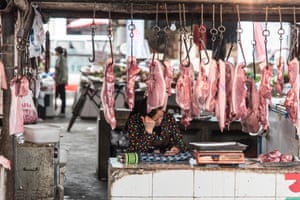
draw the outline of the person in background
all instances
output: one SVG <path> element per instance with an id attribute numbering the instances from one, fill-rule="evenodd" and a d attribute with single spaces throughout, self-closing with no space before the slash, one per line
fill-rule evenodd
<path id="1" fill-rule="evenodd" d="M 180 152 L 184 152 L 187 151 L 187 148 L 183 141 L 179 126 L 176 121 L 174 117 L 169 113 L 164 112 L 163 107 L 160 107 L 153 109 L 148 113 L 146 111 L 146 99 L 144 99 L 139 102 L 135 104 L 135 107 L 129 117 L 125 128 L 127 130 L 129 138 L 129 145 L 126 152 L 138 152 L 161 153 L 166 156 L 170 156 L 175 155 Z"/>
<path id="2" fill-rule="evenodd" d="M 66 93 L 65 86 L 67 85 L 68 81 L 68 73 L 67 58 L 67 54 L 66 49 L 63 48 L 59 46 L 55 48 L 55 53 L 57 57 L 55 65 L 55 71 L 54 78 L 56 86 L 55 97 L 55 111 L 57 108 L 56 100 L 58 97 L 59 96 L 61 100 L 61 110 L 59 114 L 59 116 L 65 116 L 66 98 Z"/>

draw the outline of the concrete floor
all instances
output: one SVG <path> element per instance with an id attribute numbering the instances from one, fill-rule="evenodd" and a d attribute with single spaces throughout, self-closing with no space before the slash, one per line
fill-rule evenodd
<path id="1" fill-rule="evenodd" d="M 107 200 L 107 182 L 97 179 L 96 169 L 97 161 L 97 142 L 96 138 L 97 130 L 97 123 L 96 119 L 82 119 L 78 117 L 71 130 L 71 132 L 66 131 L 71 114 L 71 106 L 73 102 L 74 93 L 68 93 L 66 117 L 62 118 L 60 117 L 46 118 L 42 123 L 54 124 L 61 128 L 61 138 L 60 143 L 61 149 L 66 149 L 68 153 L 64 183 L 64 200 L 78 200 L 82 199 L 93 200 Z"/>

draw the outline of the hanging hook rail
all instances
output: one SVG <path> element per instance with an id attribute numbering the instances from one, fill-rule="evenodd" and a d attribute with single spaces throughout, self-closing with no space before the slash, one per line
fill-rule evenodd
<path id="1" fill-rule="evenodd" d="M 157 45 L 155 45 L 156 47 L 154 48 L 158 48 L 158 44 L 159 34 L 160 30 L 161 30 L 158 24 L 158 15 L 159 5 L 160 4 L 156 3 L 156 23 L 152 29 L 153 31 L 156 35 L 156 39 L 155 44 Z M 152 60 L 152 64 L 154 65 L 155 53 L 156 49 L 154 49 L 153 52 Z"/>
<path id="2" fill-rule="evenodd" d="M 214 43 L 216 39 L 216 37 L 218 33 L 218 31 L 215 26 L 215 4 L 213 4 L 212 19 L 212 28 L 210 30 L 210 34 L 213 36 L 211 37 L 212 43 L 212 51 L 214 48 Z"/>
<path id="3" fill-rule="evenodd" d="M 253 49 L 252 47 L 252 51 L 253 67 L 253 77 L 255 81 L 256 77 L 256 70 L 255 57 L 256 47 L 255 32 L 255 22 L 252 22 L 253 33 L 251 34 L 253 34 L 253 38 L 251 42 Z"/>
<path id="4" fill-rule="evenodd" d="M 214 54 L 214 58 L 217 59 L 219 57 L 223 41 L 223 34 L 226 30 L 226 28 L 223 24 L 223 17 L 222 10 L 223 12 L 222 3 L 220 6 L 220 24 L 218 28 L 218 32 L 220 33 L 219 36 L 219 41 L 218 46 Z"/>
<path id="5" fill-rule="evenodd" d="M 241 27 L 240 14 L 239 9 L 239 5 L 236 5 L 237 11 L 237 15 L 238 19 L 237 28 L 236 33 L 237 31 L 237 40 L 238 44 L 239 44 L 243 59 L 244 63 L 244 66 L 246 66 L 246 61 L 244 51 L 242 45 L 241 39 L 241 35 L 243 31 L 243 29 Z"/>
<path id="6" fill-rule="evenodd" d="M 201 51 L 201 49 L 203 49 L 207 60 L 206 61 L 204 64 L 208 64 L 210 60 L 207 50 L 206 45 L 203 39 L 205 34 L 206 34 L 207 29 L 206 28 L 204 24 L 203 13 L 204 13 L 203 8 L 203 4 L 201 4 L 201 23 L 199 27 L 200 36 L 199 41 L 200 39 L 200 44 L 201 46 L 199 47 L 200 63 L 202 62 Z"/>
<path id="7" fill-rule="evenodd" d="M 293 13 L 293 19 L 292 34 L 292 39 L 289 54 L 288 58 L 288 62 L 294 57 L 295 53 L 295 48 L 297 44 L 297 29 L 296 14 L 296 9 L 294 6 Z"/>
<path id="8" fill-rule="evenodd" d="M 182 4 L 182 10 L 181 8 L 181 4 L 179 4 L 179 11 L 180 27 L 180 60 L 180 64 L 186 67 L 188 67 L 190 64 L 189 49 L 187 43 L 187 38 L 186 33 L 187 35 L 185 16 L 185 6 L 186 5 Z M 186 58 L 183 60 L 187 60 L 187 64 L 184 64 L 182 58 L 181 52 L 182 48 L 182 42 L 184 43 L 184 47 L 186 52 Z M 182 19 L 183 17 L 183 21 L 182 23 Z"/>
<path id="9" fill-rule="evenodd" d="M 281 9 L 280 5 L 278 9 L 279 11 L 279 17 L 280 23 L 280 27 L 277 32 L 279 36 L 280 45 L 279 52 L 279 65 L 281 65 L 282 57 L 282 45 L 283 35 L 285 34 L 285 30 L 283 29 L 282 16 Z"/>
<path id="10" fill-rule="evenodd" d="M 91 25 L 91 29 L 92 43 L 92 58 L 89 58 L 89 62 L 93 63 L 95 60 L 95 43 L 94 39 L 96 26 L 95 24 L 96 8 L 96 0 L 94 4 L 93 16 L 93 20 Z"/>
<path id="11" fill-rule="evenodd" d="M 262 33 L 265 39 L 264 38 L 265 50 L 266 67 L 268 67 L 269 63 L 268 65 L 268 47 L 267 49 L 268 36 L 270 36 L 270 32 L 267 28 L 268 20 L 268 6 L 266 7 L 265 22 L 265 28 Z"/>
<path id="12" fill-rule="evenodd" d="M 130 35 L 130 46 L 131 60 L 131 64 L 133 64 L 133 42 L 134 32 L 135 28 L 136 28 L 134 23 L 133 22 L 133 3 L 131 3 L 131 22 L 128 26 L 128 30 L 130 31 L 129 37 Z"/>
<path id="13" fill-rule="evenodd" d="M 108 30 L 108 34 L 110 49 L 111 57 L 112 61 L 111 65 L 112 64 L 114 63 L 113 54 L 112 39 L 112 22 L 111 15 L 111 11 L 109 11 L 109 19 Z"/>

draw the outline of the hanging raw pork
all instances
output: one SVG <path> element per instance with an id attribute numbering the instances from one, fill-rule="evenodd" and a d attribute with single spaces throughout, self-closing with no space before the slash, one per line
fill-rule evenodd
<path id="1" fill-rule="evenodd" d="M 210 66 L 209 69 L 208 79 L 209 89 L 208 96 L 206 102 L 206 110 L 209 112 L 215 112 L 215 108 L 217 99 L 217 92 L 218 88 L 217 84 L 218 78 L 218 68 L 216 60 L 211 60 Z"/>
<path id="2" fill-rule="evenodd" d="M 105 70 L 103 83 L 101 91 L 101 98 L 104 114 L 105 120 L 106 120 L 109 125 L 110 123 L 111 128 L 114 129 L 116 128 L 115 110 L 115 101 L 114 97 L 115 85 L 116 78 L 114 72 L 114 66 L 112 62 L 112 59 L 111 58 L 107 60 Z"/>
<path id="3" fill-rule="evenodd" d="M 184 63 L 180 65 L 180 74 L 176 84 L 176 101 L 179 107 L 181 108 L 182 112 L 181 124 L 187 127 L 192 119 L 191 113 L 192 111 L 192 99 L 194 75 L 194 71 L 192 63 L 188 65 Z"/>
<path id="4" fill-rule="evenodd" d="M 193 106 L 192 115 L 196 117 L 200 117 L 200 115 L 201 111 L 205 110 L 205 107 L 206 101 L 208 97 L 209 91 L 209 87 L 208 78 L 206 74 L 205 69 L 204 63 L 203 60 L 200 64 L 199 74 L 195 85 L 194 87 L 193 96 Z"/>
<path id="5" fill-rule="evenodd" d="M 226 68 L 225 63 L 221 60 L 219 60 L 218 63 L 218 76 L 219 74 L 218 81 L 218 85 L 217 100 L 215 110 L 215 114 L 219 122 L 219 128 L 222 133 L 225 126 L 226 116 L 225 110 L 226 112 Z"/>
<path id="6" fill-rule="evenodd" d="M 245 86 L 245 82 L 246 78 L 245 72 L 243 68 L 244 67 L 244 63 L 239 63 L 235 68 L 233 83 L 232 94 L 232 99 L 233 113 L 234 119 L 238 120 L 245 117 L 248 112 L 246 105 L 246 101 L 247 93 Z"/>
<path id="7" fill-rule="evenodd" d="M 127 84 L 125 92 L 125 101 L 127 104 L 130 110 L 132 110 L 134 106 L 135 98 L 135 90 L 134 92 L 135 87 L 135 83 L 137 76 L 140 71 L 140 69 L 137 64 L 136 59 L 137 58 L 133 57 L 129 56 L 127 62 Z"/>
<path id="8" fill-rule="evenodd" d="M 147 81 L 147 89 L 145 93 L 147 97 L 147 111 L 148 113 L 153 109 L 163 106 L 164 106 L 165 100 L 164 95 L 165 97 L 166 91 L 166 84 L 165 82 L 163 70 L 161 65 L 159 61 L 155 60 L 154 61 L 149 63 L 148 66 L 150 70 L 150 76 L 148 80 Z"/>
<path id="9" fill-rule="evenodd" d="M 247 78 L 245 82 L 245 84 L 247 88 L 247 105 L 248 111 L 247 115 L 243 118 L 241 120 L 242 131 L 245 132 L 257 133 L 260 127 L 260 121 L 259 123 L 260 118 L 259 105 L 259 93 L 256 87 L 255 82 L 253 79 L 249 78 Z"/>
<path id="10" fill-rule="evenodd" d="M 11 98 L 10 112 L 9 119 L 9 133 L 10 135 L 24 133 L 24 122 L 22 104 L 22 97 L 26 96 L 28 94 L 29 88 L 29 83 L 28 79 L 24 76 L 21 78 L 14 77 L 10 82 Z"/>
<path id="11" fill-rule="evenodd" d="M 295 58 L 289 63 L 288 68 L 288 72 L 289 82 L 291 86 L 291 89 L 288 91 L 285 102 L 284 104 L 288 113 L 288 117 L 292 122 L 298 129 L 299 101 L 299 82 L 298 78 L 299 70 L 299 63 L 297 59 Z"/>
<path id="12" fill-rule="evenodd" d="M 275 87 L 276 91 L 279 95 L 282 95 L 282 93 L 284 86 L 284 64 L 283 59 L 279 59 L 279 61 L 277 67 L 277 78 Z"/>
<path id="13" fill-rule="evenodd" d="M 226 115 L 225 119 L 225 123 L 229 131 L 229 129 L 230 123 L 234 120 L 233 111 L 232 97 L 232 93 L 234 74 L 234 68 L 233 64 L 229 62 L 225 62 L 225 66 L 226 74 L 225 78 L 226 86 L 225 84 L 226 90 L 226 108 L 225 115 Z"/>
<path id="14" fill-rule="evenodd" d="M 168 101 L 168 97 L 171 95 L 172 91 L 173 71 L 171 65 L 169 61 L 165 61 L 163 62 L 164 70 L 164 76 L 166 87 L 166 93 L 164 99 L 165 99 L 164 102 L 164 110 L 166 110 L 167 105 Z"/>
<path id="15" fill-rule="evenodd" d="M 260 85 L 259 96 L 260 106 L 259 104 L 260 118 L 260 122 L 264 131 L 266 131 L 268 128 L 268 104 L 271 103 L 272 93 L 271 95 L 272 90 L 271 83 L 270 85 L 270 80 L 272 76 L 272 68 L 264 63 L 264 65 L 262 69 L 261 81 Z"/>

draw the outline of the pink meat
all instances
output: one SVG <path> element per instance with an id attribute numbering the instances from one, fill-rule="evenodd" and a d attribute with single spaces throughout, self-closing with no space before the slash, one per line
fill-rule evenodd
<path id="1" fill-rule="evenodd" d="M 9 134 L 11 135 L 19 133 L 24 133 L 24 122 L 22 104 L 22 97 L 27 95 L 29 90 L 29 82 L 27 78 L 25 77 L 20 78 L 20 80 L 16 77 L 12 79 L 10 83 L 11 95 L 10 115 L 9 116 Z"/>
<path id="2" fill-rule="evenodd" d="M 289 82 L 291 86 L 291 89 L 288 91 L 285 102 L 284 104 L 288 113 L 288 117 L 297 128 L 298 124 L 299 106 L 299 83 L 298 79 L 299 69 L 299 63 L 297 59 L 295 58 L 289 63 L 288 68 L 288 72 Z"/>
<path id="3" fill-rule="evenodd" d="M 219 60 L 218 63 L 218 69 L 219 73 L 218 84 L 217 101 L 216 106 L 216 116 L 219 122 L 219 127 L 221 132 L 223 132 L 223 130 L 225 127 L 226 115 L 225 110 L 226 112 L 226 68 L 225 63 L 221 60 Z"/>
<path id="4" fill-rule="evenodd" d="M 282 93 L 284 86 L 284 64 L 283 59 L 279 59 L 280 61 L 280 63 L 278 63 L 277 68 L 277 78 L 275 87 L 276 91 L 279 95 L 282 95 Z"/>
<path id="5" fill-rule="evenodd" d="M 206 101 L 208 97 L 209 91 L 209 87 L 208 78 L 206 74 L 205 69 L 204 63 L 203 61 L 200 65 L 199 74 L 196 83 L 194 87 L 193 96 L 193 106 L 192 115 L 196 117 L 200 117 L 200 115 L 201 111 L 205 110 L 205 107 Z"/>
<path id="6" fill-rule="evenodd" d="M 189 66 L 185 66 L 181 65 L 180 68 L 180 75 L 177 81 L 176 86 L 176 101 L 179 106 L 181 109 L 183 114 L 181 120 L 181 124 L 187 127 L 192 119 L 191 115 L 192 109 L 192 92 L 194 77 L 194 71 L 192 63 L 191 62 Z"/>
<path id="7" fill-rule="evenodd" d="M 147 99 L 147 112 L 150 112 L 152 109 L 157 108 L 161 106 L 164 106 L 165 100 L 164 96 L 166 93 L 166 86 L 162 67 L 159 61 L 155 60 L 154 59 L 154 63 L 150 62 L 148 66 L 150 70 L 150 76 L 148 80 L 147 81 L 147 89 L 145 95 L 146 93 Z"/>
<path id="8" fill-rule="evenodd" d="M 136 62 L 136 58 L 134 57 L 129 56 L 127 62 L 127 84 L 125 92 L 125 101 L 127 104 L 130 110 L 132 110 L 134 106 L 135 98 L 135 90 L 134 92 L 135 87 L 135 83 L 137 76 L 140 71 L 140 69 L 137 64 Z"/>
<path id="9" fill-rule="evenodd" d="M 225 62 L 226 72 L 226 77 L 225 75 L 226 81 L 226 109 L 225 113 L 226 115 L 225 120 L 226 118 L 225 124 L 227 125 L 228 131 L 229 129 L 230 124 L 234 119 L 233 112 L 232 95 L 233 82 L 234 72 L 234 66 L 229 62 Z"/>
<path id="10" fill-rule="evenodd" d="M 0 167 L 2 164 L 3 167 L 9 170 L 11 170 L 11 164 L 10 160 L 9 160 L 3 156 L 1 154 L 0 157 Z"/>
<path id="11" fill-rule="evenodd" d="M 216 60 L 212 60 L 210 64 L 208 78 L 209 87 L 209 91 L 208 96 L 206 102 L 206 110 L 210 112 L 215 112 L 215 107 L 217 99 L 217 90 L 218 72 Z"/>
<path id="12" fill-rule="evenodd" d="M 111 128 L 114 129 L 116 128 L 116 121 L 114 109 L 115 107 L 115 101 L 114 97 L 115 85 L 116 78 L 113 70 L 114 66 L 112 63 L 112 62 L 111 58 L 107 60 L 105 71 L 104 79 L 101 92 L 101 98 L 104 114 L 105 120 L 106 120 L 109 125 L 110 123 Z"/>
<path id="13" fill-rule="evenodd" d="M 242 118 L 245 118 L 248 111 L 246 106 L 246 102 L 247 92 L 245 87 L 245 83 L 246 77 L 244 69 L 243 70 L 244 65 L 243 63 L 239 63 L 235 68 L 233 83 L 232 94 L 232 98 L 233 114 L 235 119 L 238 120 Z"/>
<path id="14" fill-rule="evenodd" d="M 269 102 L 271 105 L 271 100 L 272 96 L 271 91 L 272 93 L 272 88 L 270 82 L 272 75 L 272 69 L 271 67 L 267 67 L 264 63 L 264 65 L 262 69 L 262 74 L 259 93 L 259 99 L 260 103 L 259 107 L 260 115 L 260 122 L 263 128 L 263 130 L 267 130 L 268 126 L 268 106 Z"/>
<path id="15" fill-rule="evenodd" d="M 164 76 L 166 87 L 166 93 L 164 99 L 165 97 L 164 104 L 164 110 L 166 109 L 168 101 L 168 97 L 171 95 L 172 91 L 173 72 L 172 67 L 169 61 L 164 61 L 163 65 L 164 67 Z"/>
<path id="16" fill-rule="evenodd" d="M 241 121 L 242 131 L 245 132 L 250 133 L 248 132 L 254 133 L 258 132 L 258 131 L 260 127 L 260 121 L 259 102 L 259 93 L 256 87 L 255 82 L 253 79 L 247 78 L 245 84 L 246 82 L 247 92 L 248 90 L 247 104 L 248 112 L 245 118 L 241 119 Z"/>

